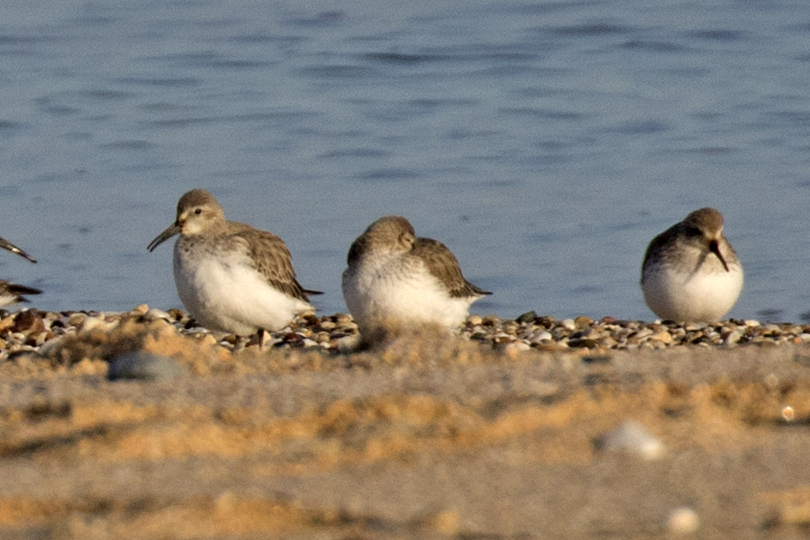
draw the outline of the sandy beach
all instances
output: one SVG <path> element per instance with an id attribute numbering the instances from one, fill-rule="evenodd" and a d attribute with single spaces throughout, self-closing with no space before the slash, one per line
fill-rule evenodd
<path id="1" fill-rule="evenodd" d="M 618 350 L 580 341 L 573 347 L 550 344 L 520 347 L 426 332 L 402 336 L 388 345 L 348 355 L 324 348 L 269 345 L 221 346 L 211 335 L 181 331 L 179 322 L 146 316 L 143 308 L 128 318 L 63 314 L 39 327 L 46 314 L 8 315 L 0 325 L 5 348 L 0 377 L 0 537 L 25 539 L 302 538 L 737 538 L 801 538 L 810 526 L 810 469 L 805 460 L 810 446 L 810 352 L 800 338 L 736 345 L 681 345 Z M 134 351 L 157 361 L 142 372 L 122 367 L 121 358 Z M 113 365 L 121 378 L 108 379 Z"/>

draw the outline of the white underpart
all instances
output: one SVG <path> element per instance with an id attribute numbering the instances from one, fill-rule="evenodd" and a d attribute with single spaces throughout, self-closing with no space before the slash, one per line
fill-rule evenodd
<path id="1" fill-rule="evenodd" d="M 248 265 L 247 256 L 231 252 L 222 257 L 208 256 L 193 259 L 182 255 L 176 244 L 174 254 L 174 276 L 179 297 L 193 318 L 210 330 L 246 335 L 254 334 L 259 328 L 273 331 L 278 330 L 289 324 L 296 314 L 315 309 L 309 303 L 290 296 L 274 288 L 254 269 Z"/>
<path id="2" fill-rule="evenodd" d="M 364 260 L 363 264 L 345 270 L 343 274 L 342 287 L 345 301 L 350 312 L 361 330 L 396 325 L 408 325 L 432 323 L 451 328 L 458 326 L 466 319 L 470 305 L 480 297 L 452 298 L 443 284 L 422 265 L 415 266 L 407 270 L 399 257 L 386 260 Z"/>
<path id="3" fill-rule="evenodd" d="M 659 318 L 683 322 L 717 322 L 734 306 L 742 290 L 744 278 L 741 265 L 732 264 L 727 271 L 701 271 L 690 273 L 678 270 L 668 265 L 655 265 L 647 268 L 642 285 L 645 302 Z"/>
<path id="4" fill-rule="evenodd" d="M 17 303 L 19 300 L 19 295 L 13 294 L 2 294 L 0 297 L 0 307 L 3 307 Z"/>

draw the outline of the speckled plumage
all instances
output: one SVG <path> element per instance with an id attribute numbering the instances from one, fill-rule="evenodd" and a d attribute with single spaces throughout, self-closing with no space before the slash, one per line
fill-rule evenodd
<path id="1" fill-rule="evenodd" d="M 342 287 L 347 306 L 363 333 L 385 326 L 405 326 L 428 323 L 451 327 L 461 324 L 466 317 L 471 304 L 489 293 L 468 282 L 463 276 L 456 258 L 444 244 L 435 240 L 416 237 L 413 227 L 404 217 L 388 216 L 375 221 L 351 245 L 347 259 L 348 268 L 343 273 Z"/>
<path id="2" fill-rule="evenodd" d="M 744 278 L 742 267 L 735 251 L 723 234 L 723 216 L 714 208 L 702 208 L 691 213 L 682 221 L 676 224 L 654 238 L 648 246 L 642 265 L 641 287 L 647 304 L 654 313 L 663 319 L 690 322 L 715 322 L 725 315 L 735 304 L 742 290 Z"/>
<path id="3" fill-rule="evenodd" d="M 246 335 L 261 329 L 278 330 L 290 322 L 296 314 L 315 310 L 308 302 L 308 295 L 322 293 L 304 289 L 296 279 L 289 250 L 278 236 L 243 223 L 227 221 L 222 209 L 214 197 L 205 190 L 195 189 L 184 194 L 178 203 L 176 221 L 149 244 L 150 251 L 175 234 L 180 235 L 175 245 L 173 262 L 175 281 L 181 300 L 192 316 L 211 330 Z"/>

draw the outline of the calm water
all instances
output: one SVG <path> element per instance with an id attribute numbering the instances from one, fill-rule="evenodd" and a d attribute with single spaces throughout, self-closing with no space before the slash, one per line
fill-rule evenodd
<path id="1" fill-rule="evenodd" d="M 36 266 L 10 254 L 0 255 L 1 277 L 45 289 L 34 305 L 43 309 L 127 310 L 140 303 L 166 308 L 179 305 L 172 280 L 170 243 L 148 254 L 147 243 L 173 221 L 177 198 L 190 187 L 208 187 L 219 199 L 228 217 L 275 232 L 288 242 L 302 285 L 327 292 L 316 301 L 326 314 L 345 310 L 339 282 L 349 244 L 374 218 L 393 213 L 407 215 L 420 235 L 441 239 L 456 253 L 469 280 L 496 293 L 473 310 L 513 317 L 530 309 L 560 317 L 580 315 L 651 319 L 638 287 L 640 262 L 649 239 L 700 206 L 715 206 L 726 215 L 726 232 L 744 263 L 747 285 L 732 317 L 795 321 L 810 310 L 810 91 L 810 12 L 805 1 L 673 1 L 577 2 L 330 0 L 265 3 L 252 1 L 12 1 L 0 4 L 0 210 L 0 234 L 40 259 Z"/>

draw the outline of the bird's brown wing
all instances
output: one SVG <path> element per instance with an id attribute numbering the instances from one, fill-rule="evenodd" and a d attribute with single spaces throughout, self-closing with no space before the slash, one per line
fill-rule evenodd
<path id="1" fill-rule="evenodd" d="M 412 254 L 422 259 L 425 263 L 430 273 L 446 286 L 451 297 L 460 298 L 488 295 L 493 293 L 481 289 L 470 283 L 464 278 L 457 260 L 450 250 L 443 243 L 427 238 L 416 238 L 413 249 Z"/>
<path id="2" fill-rule="evenodd" d="M 296 278 L 291 255 L 287 247 L 281 238 L 269 232 L 260 230 L 245 224 L 230 222 L 231 230 L 236 237 L 242 238 L 256 269 L 270 285 L 292 297 L 308 301 L 308 294 L 322 294 L 322 292 L 307 290 L 302 287 Z"/>

